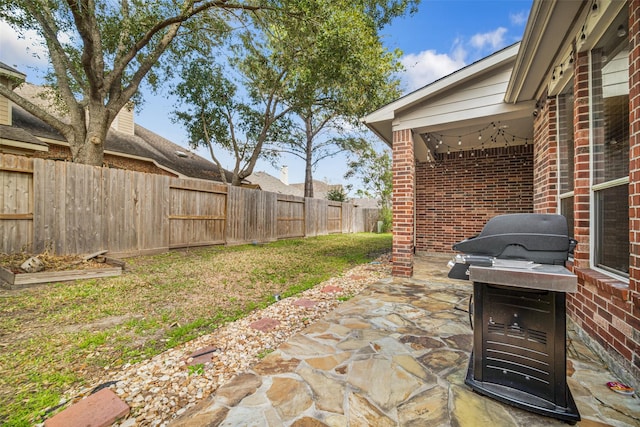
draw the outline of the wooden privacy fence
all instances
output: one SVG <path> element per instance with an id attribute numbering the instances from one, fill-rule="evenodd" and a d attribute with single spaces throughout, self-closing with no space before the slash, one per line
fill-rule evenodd
<path id="1" fill-rule="evenodd" d="M 82 254 L 106 249 L 112 254 L 123 256 L 163 251 L 174 248 L 208 245 L 267 242 L 288 238 L 368 231 L 375 231 L 379 209 L 363 209 L 347 203 L 290 196 L 193 179 L 181 179 L 130 171 L 0 154 L 0 251 L 6 253 L 27 252 L 40 253 L 46 250 L 56 254 Z"/>

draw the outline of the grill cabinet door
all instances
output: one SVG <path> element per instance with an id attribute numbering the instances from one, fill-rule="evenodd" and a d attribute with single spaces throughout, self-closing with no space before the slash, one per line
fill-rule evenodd
<path id="1" fill-rule="evenodd" d="M 524 289 L 480 283 L 475 283 L 476 328 L 482 328 L 474 332 L 476 343 L 483 350 L 474 356 L 481 356 L 481 360 L 476 359 L 474 367 L 476 379 L 517 389 L 561 405 L 565 404 L 565 388 L 566 380 L 564 350 L 563 346 L 560 362 L 556 357 L 557 347 L 557 322 L 561 322 L 563 332 L 565 319 L 564 308 L 560 310 L 556 305 L 564 302 L 564 295 L 554 292 Z M 564 346 L 564 334 L 560 345 Z"/>

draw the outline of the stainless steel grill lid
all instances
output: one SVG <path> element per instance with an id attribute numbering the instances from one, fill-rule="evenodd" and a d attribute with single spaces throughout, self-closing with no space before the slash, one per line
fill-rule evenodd
<path id="1" fill-rule="evenodd" d="M 568 236 L 567 222 L 565 216 L 554 214 L 543 214 L 528 213 L 524 214 L 509 214 L 496 216 L 488 221 L 480 234 L 464 240 L 453 245 L 453 249 L 467 254 L 506 259 L 521 259 L 538 263 L 563 265 L 568 257 L 568 253 L 573 250 L 576 242 Z"/>

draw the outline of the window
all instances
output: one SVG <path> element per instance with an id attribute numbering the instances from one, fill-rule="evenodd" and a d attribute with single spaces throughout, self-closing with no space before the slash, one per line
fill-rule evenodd
<path id="1" fill-rule="evenodd" d="M 573 86 L 573 78 L 561 93 L 557 97 L 557 116 L 558 124 L 557 128 L 559 176 L 559 183 L 560 213 L 566 217 L 570 236 L 573 235 L 574 223 L 574 208 L 573 204 L 574 200 L 574 146 L 573 109 L 574 105 Z"/>
<path id="2" fill-rule="evenodd" d="M 592 185 L 594 205 L 592 223 L 594 238 L 593 257 L 594 265 L 605 270 L 628 277 L 629 269 L 629 222 L 628 209 L 629 137 L 629 85 L 628 38 L 614 33 L 606 36 L 591 52 L 591 91 Z"/>

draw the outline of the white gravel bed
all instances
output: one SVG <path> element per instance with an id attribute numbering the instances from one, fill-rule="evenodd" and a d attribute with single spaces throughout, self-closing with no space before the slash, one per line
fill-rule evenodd
<path id="1" fill-rule="evenodd" d="M 225 325 L 214 332 L 196 339 L 144 361 L 131 365 L 127 364 L 116 369 L 105 371 L 104 377 L 94 385 L 79 392 L 71 393 L 76 399 L 91 392 L 97 384 L 113 382 L 109 387 L 131 407 L 130 417 L 114 425 L 121 427 L 144 426 L 165 426 L 173 419 L 208 396 L 238 373 L 244 372 L 290 337 L 331 312 L 346 298 L 358 294 L 365 286 L 390 275 L 389 255 L 384 255 L 373 262 L 352 268 L 339 277 L 332 278 L 295 296 L 281 300 L 262 310 L 256 311 L 244 318 Z M 198 350 L 211 346 L 215 347 L 211 362 L 189 368 L 189 356 Z M 264 318 L 275 319 L 281 323 L 275 328 L 265 332 L 251 328 L 250 324 Z M 293 303 L 301 299 L 318 301 L 317 305 L 307 308 Z M 341 288 L 340 292 L 322 292 L 327 285 Z"/>

